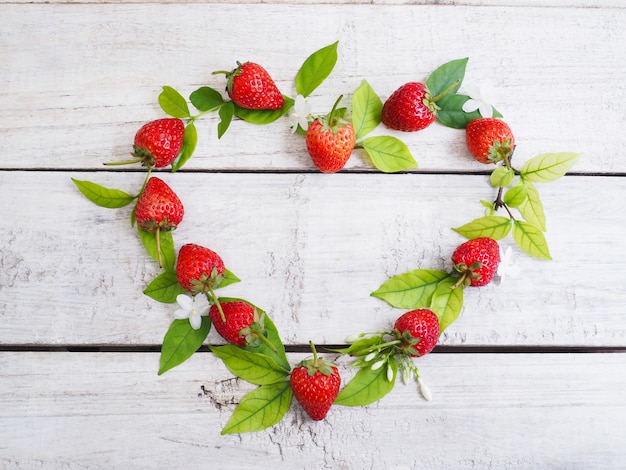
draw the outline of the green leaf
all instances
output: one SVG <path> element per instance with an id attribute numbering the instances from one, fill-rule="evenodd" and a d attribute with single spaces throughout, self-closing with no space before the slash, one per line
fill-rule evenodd
<path id="1" fill-rule="evenodd" d="M 508 235 L 512 227 L 513 221 L 509 218 L 501 216 L 483 216 L 472 221 L 460 227 L 451 229 L 469 239 L 473 239 L 483 237 L 488 237 L 497 240 L 502 239 Z"/>
<path id="2" fill-rule="evenodd" d="M 461 312 L 463 305 L 464 291 L 463 287 L 451 288 L 457 281 L 455 277 L 448 276 L 438 284 L 432 297 L 430 308 L 439 318 L 440 330 L 440 334 L 451 324 L 457 319 Z"/>
<path id="3" fill-rule="evenodd" d="M 527 186 L 521 180 L 520 183 L 505 192 L 503 200 L 506 205 L 514 208 L 518 207 L 526 200 L 527 196 Z"/>
<path id="4" fill-rule="evenodd" d="M 493 203 L 485 200 L 480 200 L 481 205 L 485 208 L 485 215 L 489 215 L 490 216 L 494 215 L 495 211 Z"/>
<path id="5" fill-rule="evenodd" d="M 173 321 L 164 337 L 161 349 L 159 375 L 176 366 L 184 362 L 198 350 L 209 333 L 211 326 L 211 322 L 209 317 L 202 317 L 202 321 L 201 326 L 198 330 L 194 330 L 187 319 Z"/>
<path id="6" fill-rule="evenodd" d="M 574 166 L 581 154 L 579 153 L 547 153 L 532 158 L 525 163 L 521 169 L 520 174 L 524 181 L 531 182 L 537 182 L 542 183 L 554 181 L 562 176 Z"/>
<path id="7" fill-rule="evenodd" d="M 270 124 L 286 114 L 287 114 L 294 104 L 294 100 L 293 99 L 283 95 L 284 99 L 284 103 L 283 107 L 277 110 L 258 110 L 243 108 L 237 105 L 234 105 L 234 115 L 239 118 L 245 121 L 253 124 L 262 125 Z"/>
<path id="8" fill-rule="evenodd" d="M 361 85 L 355 92 L 352 99 L 352 123 L 356 134 L 356 138 L 360 139 L 375 129 L 381 121 L 382 106 L 382 102 L 366 80 Z"/>
<path id="9" fill-rule="evenodd" d="M 219 286 L 221 288 L 222 288 L 235 283 L 240 282 L 240 279 L 229 270 L 225 269 L 223 276 L 223 279 Z"/>
<path id="10" fill-rule="evenodd" d="M 194 107 L 203 112 L 207 112 L 215 110 L 221 106 L 224 102 L 222 95 L 216 90 L 207 86 L 203 86 L 191 93 L 190 100 Z"/>
<path id="11" fill-rule="evenodd" d="M 518 209 L 523 218 L 530 223 L 538 227 L 543 231 L 546 231 L 546 220 L 543 205 L 540 198 L 539 193 L 535 186 L 530 182 L 526 182 L 527 196 L 525 200 L 520 205 Z"/>
<path id="12" fill-rule="evenodd" d="M 516 220 L 513 229 L 513 237 L 518 246 L 525 252 L 530 255 L 537 258 L 547 260 L 551 260 L 552 258 L 550 254 L 546 239 L 541 229 L 525 221 Z"/>
<path id="13" fill-rule="evenodd" d="M 445 126 L 457 129 L 465 129 L 468 123 L 473 119 L 482 117 L 477 110 L 467 114 L 462 108 L 465 102 L 469 100 L 469 96 L 457 94 L 447 94 L 438 101 L 437 104 L 440 108 L 437 113 L 437 120 Z M 502 114 L 493 107 L 493 117 L 502 117 Z"/>
<path id="14" fill-rule="evenodd" d="M 409 272 L 394 276 L 381 285 L 378 289 L 369 295 L 380 298 L 386 301 L 393 307 L 407 309 L 412 309 L 426 307 L 430 304 L 432 295 L 437 285 L 440 281 L 449 275 L 443 271 L 423 269 L 417 269 Z"/>
<path id="15" fill-rule="evenodd" d="M 132 196 L 120 190 L 114 189 L 110 189 L 95 183 L 89 181 L 79 180 L 71 178 L 74 183 L 83 195 L 92 202 L 101 207 L 110 208 L 120 208 L 126 206 L 136 198 Z"/>
<path id="16" fill-rule="evenodd" d="M 176 254 L 172 235 L 172 231 L 161 231 L 160 234 L 161 258 L 163 267 L 166 271 L 173 271 L 176 258 Z M 150 256 L 156 261 L 158 261 L 158 257 L 156 239 L 156 233 L 152 232 L 146 232 L 137 224 L 138 233 L 143 245 Z"/>
<path id="17" fill-rule="evenodd" d="M 222 435 L 227 434 L 260 431 L 276 424 L 283 418 L 290 406 L 293 394 L 289 381 L 285 380 L 276 383 L 263 385 L 245 395 L 234 411 L 226 425 L 221 432 Z"/>
<path id="18" fill-rule="evenodd" d="M 168 86 L 163 86 L 163 90 L 159 95 L 158 100 L 159 104 L 165 113 L 173 117 L 180 118 L 186 118 L 190 117 L 189 109 L 185 98 L 177 91 L 173 88 Z"/>
<path id="19" fill-rule="evenodd" d="M 337 61 L 337 53 L 338 41 L 311 54 L 304 62 L 296 76 L 295 81 L 296 92 L 305 97 L 309 96 L 331 73 Z"/>
<path id="20" fill-rule="evenodd" d="M 333 404 L 348 406 L 364 406 L 370 404 L 379 400 L 392 390 L 397 376 L 397 362 L 394 356 L 390 356 L 388 363 L 394 372 L 392 381 L 388 381 L 387 376 L 387 366 L 385 365 L 374 371 L 372 371 L 370 366 L 360 369 L 341 391 Z"/>
<path id="21" fill-rule="evenodd" d="M 453 60 L 444 64 L 439 67 L 431 74 L 426 83 L 426 85 L 433 99 L 447 90 L 449 91 L 446 95 L 454 95 L 459 88 L 464 78 L 468 58 Z"/>
<path id="22" fill-rule="evenodd" d="M 383 343 L 383 339 L 382 335 L 376 335 L 369 337 L 363 338 L 353 343 L 347 348 L 335 349 L 325 348 L 331 351 L 343 354 L 347 354 L 353 356 L 362 356 L 366 355 L 370 352 L 370 348 Z"/>
<path id="23" fill-rule="evenodd" d="M 271 358 L 262 354 L 254 353 L 230 344 L 223 346 L 211 347 L 212 352 L 223 361 L 226 367 L 236 376 L 253 384 L 260 385 L 275 383 L 282 380 L 291 372 L 281 367 Z"/>
<path id="24" fill-rule="evenodd" d="M 417 164 L 406 145 L 400 140 L 391 136 L 378 136 L 363 140 L 361 144 L 371 159 L 374 166 L 382 172 L 390 173 L 417 168 Z"/>
<path id="25" fill-rule="evenodd" d="M 179 284 L 176 273 L 173 271 L 166 271 L 155 278 L 146 288 L 143 292 L 146 295 L 159 302 L 166 303 L 175 303 L 178 295 L 186 292 L 184 288 Z"/>
<path id="26" fill-rule="evenodd" d="M 505 168 L 504 166 L 499 166 L 490 174 L 490 182 L 493 187 L 497 187 L 504 188 L 509 186 L 512 182 L 515 176 L 514 170 Z"/>
<path id="27" fill-rule="evenodd" d="M 180 154 L 172 164 L 172 173 L 176 172 L 179 169 L 190 159 L 194 152 L 197 144 L 197 139 L 198 139 L 196 127 L 195 127 L 194 123 L 189 123 L 186 127 L 184 132 L 182 149 Z"/>
<path id="28" fill-rule="evenodd" d="M 219 109 L 219 113 L 220 121 L 217 126 L 218 134 L 218 139 L 222 137 L 225 133 L 229 127 L 232 121 L 234 115 L 235 109 L 235 104 L 231 101 L 226 101 Z"/>

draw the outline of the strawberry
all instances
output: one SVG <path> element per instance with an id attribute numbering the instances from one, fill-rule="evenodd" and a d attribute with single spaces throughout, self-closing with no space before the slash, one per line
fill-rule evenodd
<path id="1" fill-rule="evenodd" d="M 156 177 L 151 177 L 146 184 L 137 202 L 135 209 L 135 214 L 136 220 L 141 229 L 147 232 L 155 233 L 159 266 L 162 266 L 160 244 L 160 231 L 170 231 L 176 229 L 182 220 L 184 213 L 184 208 L 179 198 L 169 186 L 163 181 Z"/>
<path id="2" fill-rule="evenodd" d="M 223 71 L 217 71 L 213 74 L 225 73 L 227 77 L 227 83 L 226 90 L 229 96 L 235 104 L 243 108 L 259 110 L 276 110 L 282 108 L 284 104 L 284 98 L 273 80 L 267 71 L 261 66 L 252 62 L 246 62 L 242 64 L 237 62 L 238 67 L 229 72 Z"/>
<path id="3" fill-rule="evenodd" d="M 409 82 L 397 89 L 387 100 L 383 106 L 381 118 L 382 122 L 391 129 L 409 132 L 419 131 L 431 125 L 435 120 L 438 107 L 432 98 L 428 89 L 423 83 L 415 82 Z"/>
<path id="4" fill-rule="evenodd" d="M 185 128 L 183 121 L 177 118 L 164 118 L 149 122 L 140 128 L 135 135 L 134 144 L 134 152 L 131 154 L 136 157 L 144 166 L 160 168 L 171 164 L 178 156 L 182 147 Z"/>
<path id="5" fill-rule="evenodd" d="M 350 157 L 354 148 L 356 140 L 356 135 L 352 125 L 338 116 L 337 106 L 342 97 L 340 97 L 336 102 L 331 112 L 328 117 L 321 117 L 314 120 L 309 126 L 306 133 L 306 144 L 308 152 L 313 162 L 318 169 L 325 173 L 333 173 L 342 169 Z"/>
<path id="6" fill-rule="evenodd" d="M 428 309 L 423 308 L 407 312 L 398 318 L 394 325 L 394 335 L 401 340 L 399 347 L 408 354 L 414 357 L 422 356 L 431 352 L 437 343 L 440 331 L 438 318 L 436 314 Z"/>
<path id="7" fill-rule="evenodd" d="M 485 237 L 470 240 L 458 246 L 452 254 L 452 258 L 455 272 L 460 275 L 460 279 L 455 285 L 455 287 L 460 285 L 467 286 L 469 285 L 477 287 L 487 285 L 493 278 L 500 262 L 500 258 L 499 245 L 495 240 Z"/>
<path id="8" fill-rule="evenodd" d="M 494 118 L 477 118 L 470 121 L 466 127 L 466 145 L 471 155 L 478 161 L 484 164 L 495 163 L 504 159 L 512 156 L 515 144 L 515 140 L 512 132 L 510 128 L 504 121 Z"/>
<path id="9" fill-rule="evenodd" d="M 278 352 L 276 348 L 268 339 L 265 334 L 263 322 L 265 315 L 259 314 L 258 310 L 248 303 L 244 301 L 228 301 L 221 303 L 221 312 L 218 304 L 213 305 L 209 311 L 209 316 L 218 333 L 227 341 L 232 344 L 242 347 L 249 346 L 255 347 L 263 343 L 269 346 L 274 352 Z"/>
<path id="10" fill-rule="evenodd" d="M 194 294 L 201 292 L 206 293 L 211 293 L 214 288 L 218 287 L 223 278 L 225 267 L 223 261 L 219 255 L 210 249 L 194 244 L 185 244 L 179 250 L 176 268 L 176 274 L 179 282 L 184 289 Z"/>
<path id="11" fill-rule="evenodd" d="M 302 407 L 312 419 L 318 421 L 324 419 L 338 394 L 340 389 L 341 379 L 337 367 L 319 358 L 312 342 L 309 342 L 313 352 L 313 359 L 306 359 L 299 364 L 291 371 L 290 382 L 293 393 L 295 397 Z"/>

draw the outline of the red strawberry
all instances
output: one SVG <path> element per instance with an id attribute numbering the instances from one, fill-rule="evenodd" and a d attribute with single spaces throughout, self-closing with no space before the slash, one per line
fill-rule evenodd
<path id="1" fill-rule="evenodd" d="M 260 110 L 263 109 L 276 110 L 282 108 L 284 104 L 284 98 L 273 80 L 267 71 L 261 66 L 252 62 L 246 62 L 242 64 L 237 61 L 238 67 L 230 72 L 222 71 L 217 71 L 213 74 L 225 73 L 228 79 L 226 89 L 227 93 L 234 103 L 243 108 Z"/>
<path id="2" fill-rule="evenodd" d="M 218 254 L 207 248 L 194 244 L 186 244 L 181 247 L 179 251 L 176 267 L 176 272 L 178 280 L 182 287 L 188 291 L 194 294 L 201 292 L 213 294 L 213 289 L 217 287 L 222 280 L 225 269 L 223 261 Z"/>
<path id="3" fill-rule="evenodd" d="M 515 140 L 512 132 L 510 128 L 504 121 L 494 118 L 477 118 L 470 121 L 466 127 L 466 141 L 467 147 L 471 155 L 478 161 L 485 164 L 500 162 L 503 158 L 510 158 L 513 152 L 515 144 Z"/>
<path id="4" fill-rule="evenodd" d="M 349 123 L 336 115 L 337 111 L 336 108 L 341 98 L 341 96 L 335 104 L 332 111 L 328 117 L 321 117 L 314 120 L 307 129 L 306 138 L 306 144 L 308 152 L 313 162 L 318 169 L 325 173 L 331 173 L 336 172 L 342 169 L 350 157 L 354 148 L 356 140 L 355 132 L 353 126 Z"/>
<path id="5" fill-rule="evenodd" d="M 304 360 L 292 370 L 290 380 L 291 387 L 294 395 L 303 408 L 312 419 L 318 421 L 324 419 L 333 403 L 339 392 L 341 381 L 337 367 L 324 361 L 318 357 L 313 342 L 310 343 L 313 353 L 313 359 Z"/>
<path id="6" fill-rule="evenodd" d="M 134 152 L 131 154 L 140 160 L 144 166 L 160 168 L 171 164 L 178 156 L 182 147 L 185 128 L 183 121 L 177 118 L 163 118 L 148 123 L 141 127 L 135 135 L 134 144 Z"/>
<path id="7" fill-rule="evenodd" d="M 409 132 L 418 131 L 424 129 L 432 124 L 435 120 L 438 107 L 432 98 L 428 89 L 423 83 L 415 82 L 409 82 L 397 89 L 388 99 L 383 106 L 381 118 L 382 122 L 388 127 L 392 129 Z"/>
<path id="8" fill-rule="evenodd" d="M 184 212 L 184 208 L 179 198 L 169 186 L 163 181 L 156 177 L 151 177 L 148 181 L 137 202 L 135 209 L 135 215 L 137 223 L 144 231 L 156 234 L 156 243 L 159 266 L 162 266 L 160 244 L 160 232 L 175 230 L 183 218 Z"/>
<path id="9" fill-rule="evenodd" d="M 410 355 L 414 357 L 422 356 L 431 352 L 436 345 L 438 340 L 440 331 L 438 318 L 436 314 L 430 310 L 425 308 L 414 310 L 407 312 L 398 318 L 394 325 L 394 331 L 396 336 L 402 340 L 400 347 Z"/>
<path id="10" fill-rule="evenodd" d="M 483 237 L 470 240 L 458 246 L 452 255 L 452 259 L 455 271 L 460 274 L 460 278 L 455 286 L 462 285 L 467 286 L 469 285 L 478 287 L 486 285 L 491 281 L 497 270 L 500 260 L 499 246 L 497 242 L 491 238 Z"/>

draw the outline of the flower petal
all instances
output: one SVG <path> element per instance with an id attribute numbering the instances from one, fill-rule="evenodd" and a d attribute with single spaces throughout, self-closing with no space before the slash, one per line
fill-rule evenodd
<path id="1" fill-rule="evenodd" d="M 479 107 L 481 103 L 480 101 L 473 99 L 469 99 L 463 104 L 462 109 L 464 112 L 469 113 L 476 111 Z"/>
<path id="2" fill-rule="evenodd" d="M 192 329 L 197 330 L 201 327 L 202 321 L 202 317 L 199 315 L 191 315 L 189 318 L 190 326 L 191 324 Z"/>
<path id="3" fill-rule="evenodd" d="M 176 296 L 176 301 L 181 308 L 186 310 L 188 311 L 192 309 L 193 303 L 194 301 L 192 297 L 191 297 L 186 294 L 180 294 Z"/>
<path id="4" fill-rule="evenodd" d="M 483 100 L 482 88 L 474 84 L 468 84 L 463 87 L 467 90 L 466 93 L 471 98 L 477 100 Z"/>
<path id="5" fill-rule="evenodd" d="M 174 318 L 177 319 L 185 319 L 189 317 L 190 310 L 182 309 L 177 309 L 174 313 Z"/>
<path id="6" fill-rule="evenodd" d="M 492 117 L 493 115 L 493 110 L 492 106 L 488 103 L 484 102 L 480 102 L 478 109 L 482 117 Z"/>

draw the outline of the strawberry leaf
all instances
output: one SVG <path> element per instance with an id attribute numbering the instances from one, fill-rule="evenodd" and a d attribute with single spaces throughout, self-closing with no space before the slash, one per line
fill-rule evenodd
<path id="1" fill-rule="evenodd" d="M 110 189 L 95 183 L 88 181 L 79 180 L 71 178 L 74 183 L 82 194 L 90 201 L 101 207 L 110 208 L 120 208 L 126 206 L 135 199 L 135 196 L 130 195 L 123 191 L 115 189 Z"/>
<path id="2" fill-rule="evenodd" d="M 538 227 L 543 231 L 546 231 L 546 220 L 543 205 L 536 187 L 530 182 L 526 182 L 527 196 L 525 200 L 517 208 L 526 221 Z"/>
<path id="3" fill-rule="evenodd" d="M 365 356 L 371 352 L 371 347 L 378 345 L 383 343 L 383 339 L 382 335 L 375 335 L 367 338 L 363 338 L 351 344 L 349 347 L 345 348 L 336 349 L 326 348 L 330 351 L 336 352 L 342 354 L 347 354 L 353 356 Z"/>
<path id="4" fill-rule="evenodd" d="M 356 138 L 360 139 L 375 129 L 381 121 L 382 106 L 382 102 L 366 80 L 361 85 L 355 92 L 352 98 L 352 123 L 356 134 Z"/>
<path id="5" fill-rule="evenodd" d="M 146 295 L 159 302 L 166 303 L 175 303 L 177 295 L 185 293 L 184 288 L 179 283 L 175 271 L 166 271 L 155 278 L 146 288 L 143 292 Z"/>
<path id="6" fill-rule="evenodd" d="M 196 128 L 193 122 L 186 126 L 184 133 L 183 139 L 183 143 L 180 155 L 176 159 L 172 164 L 171 170 L 173 174 L 175 172 L 179 169 L 190 159 L 195 150 L 197 143 L 198 136 Z"/>
<path id="7" fill-rule="evenodd" d="M 218 132 L 218 139 L 220 139 L 225 133 L 229 127 L 232 121 L 234 115 L 235 109 L 235 104 L 231 101 L 226 101 L 219 109 L 219 113 L 220 121 L 217 128 Z"/>
<path id="8" fill-rule="evenodd" d="M 434 98 L 447 91 L 448 93 L 444 96 L 454 95 L 459 88 L 464 78 L 467 64 L 469 58 L 464 58 L 451 61 L 444 64 L 439 67 L 431 74 L 426 83 L 426 85 L 432 97 Z"/>
<path id="9" fill-rule="evenodd" d="M 520 170 L 520 174 L 523 180 L 529 182 L 537 182 L 542 183 L 554 181 L 562 176 L 571 169 L 580 157 L 580 153 L 548 153 L 537 156 L 527 161 Z"/>
<path id="10" fill-rule="evenodd" d="M 377 136 L 363 140 L 361 144 L 364 149 L 371 159 L 374 166 L 382 172 L 389 173 L 417 168 L 417 164 L 406 145 L 400 140 L 394 137 L 388 136 Z"/>
<path id="11" fill-rule="evenodd" d="M 235 283 L 240 282 L 240 279 L 229 270 L 225 269 L 222 282 L 219 284 L 219 288 L 222 288 Z"/>
<path id="12" fill-rule="evenodd" d="M 160 364 L 158 375 L 161 375 L 168 370 L 184 362 L 196 352 L 206 338 L 211 328 L 211 320 L 207 317 L 202 317 L 202 321 L 201 326 L 198 330 L 194 330 L 187 319 L 181 320 L 174 320 L 165 335 L 161 349 Z"/>
<path id="13" fill-rule="evenodd" d="M 537 258 L 547 260 L 551 260 L 552 258 L 549 251 L 546 239 L 541 229 L 530 223 L 524 221 L 516 220 L 513 229 L 513 237 L 518 246 L 525 252 L 530 255 Z"/>
<path id="14" fill-rule="evenodd" d="M 452 288 L 457 281 L 457 279 L 451 276 L 449 276 L 439 282 L 433 294 L 430 309 L 436 314 L 439 319 L 440 330 L 440 334 L 451 324 L 457 319 L 461 312 L 463 306 L 464 290 L 462 287 Z"/>
<path id="15" fill-rule="evenodd" d="M 364 406 L 378 401 L 392 390 L 394 385 L 398 367 L 397 362 L 394 356 L 389 356 L 388 365 L 392 368 L 393 374 L 392 380 L 388 380 L 386 366 L 373 370 L 370 366 L 360 369 L 341 391 L 335 400 L 334 404 L 348 406 Z"/>
<path id="16" fill-rule="evenodd" d="M 176 258 L 176 254 L 172 235 L 172 231 L 161 231 L 160 234 L 161 260 L 166 271 L 173 271 Z M 152 232 L 146 232 L 137 224 L 138 233 L 143 245 L 150 256 L 156 261 L 158 261 L 157 245 L 156 240 L 156 234 Z"/>
<path id="17" fill-rule="evenodd" d="M 190 117 L 189 109 L 185 98 L 177 91 L 173 88 L 168 86 L 163 86 L 163 91 L 159 94 L 158 101 L 163 111 L 170 116 L 178 118 L 186 118 Z"/>
<path id="18" fill-rule="evenodd" d="M 283 107 L 277 110 L 258 110 L 243 108 L 235 104 L 234 107 L 234 116 L 235 116 L 245 121 L 253 124 L 264 125 L 272 123 L 289 112 L 289 110 L 293 107 L 294 103 L 293 99 L 283 95 L 284 99 L 284 103 Z"/>
<path id="19" fill-rule="evenodd" d="M 495 216 L 484 216 L 476 219 L 460 227 L 451 229 L 469 239 L 473 239 L 481 237 L 488 237 L 497 240 L 502 239 L 508 235 L 512 227 L 513 223 L 512 219 L 506 217 L 493 215 Z"/>
<path id="20" fill-rule="evenodd" d="M 469 96 L 457 94 L 448 94 L 437 101 L 437 105 L 441 108 L 437 112 L 436 116 L 438 121 L 445 126 L 457 129 L 465 129 L 468 123 L 473 119 L 482 117 L 477 110 L 467 114 L 462 108 L 466 101 L 470 100 Z M 493 117 L 502 117 L 502 114 L 493 107 Z"/>
<path id="21" fill-rule="evenodd" d="M 503 201 L 507 206 L 515 208 L 520 206 L 527 198 L 528 193 L 526 184 L 521 180 L 520 180 L 519 184 L 507 190 L 504 196 Z"/>
<path id="22" fill-rule="evenodd" d="M 322 48 L 312 54 L 304 61 L 295 78 L 295 82 L 296 92 L 306 98 L 328 77 L 334 68 L 337 61 L 337 53 L 338 41 Z"/>
<path id="23" fill-rule="evenodd" d="M 271 358 L 262 354 L 250 352 L 236 346 L 229 344 L 222 346 L 212 346 L 211 351 L 224 362 L 225 366 L 236 376 L 253 384 L 260 385 L 275 383 L 282 380 L 289 375 L 290 371 L 280 366 Z"/>
<path id="24" fill-rule="evenodd" d="M 420 308 L 429 306 L 433 292 L 440 281 L 449 275 L 444 271 L 421 269 L 417 269 L 409 272 L 394 276 L 381 285 L 378 289 L 369 295 L 377 297 L 387 302 L 395 308 L 410 309 Z"/>
<path id="25" fill-rule="evenodd" d="M 288 410 L 292 400 L 293 394 L 289 381 L 283 379 L 282 381 L 270 384 L 263 385 L 245 395 L 234 411 L 226 425 L 221 432 L 222 435 L 234 433 L 238 433 L 259 431 L 277 424 L 284 416 Z"/>
<path id="26" fill-rule="evenodd" d="M 497 187 L 502 188 L 508 187 L 512 182 L 515 176 L 514 170 L 508 169 L 504 166 L 499 166 L 491 173 L 490 178 L 490 182 L 493 187 Z"/>
<path id="27" fill-rule="evenodd" d="M 190 100 L 194 107 L 203 112 L 207 112 L 215 110 L 221 106 L 224 102 L 222 95 L 216 90 L 207 86 L 203 86 L 191 93 Z"/>

